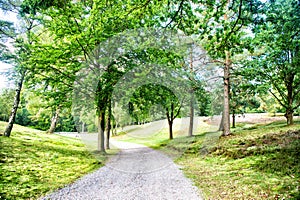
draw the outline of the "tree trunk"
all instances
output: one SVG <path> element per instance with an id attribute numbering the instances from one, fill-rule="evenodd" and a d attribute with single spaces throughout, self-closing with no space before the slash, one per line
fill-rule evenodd
<path id="1" fill-rule="evenodd" d="M 112 136 L 116 136 L 116 126 L 114 124 L 112 127 L 111 133 L 112 131 Z"/>
<path id="2" fill-rule="evenodd" d="M 112 128 L 112 135 L 116 136 L 117 134 L 117 127 L 118 127 L 115 120 L 114 121 Z"/>
<path id="3" fill-rule="evenodd" d="M 235 114 L 235 110 L 233 108 L 232 115 L 232 128 L 235 128 L 235 116 L 236 118 Z"/>
<path id="4" fill-rule="evenodd" d="M 173 128 L 172 130 L 173 121 L 168 121 L 169 127 L 169 139 L 172 140 L 173 138 Z"/>
<path id="5" fill-rule="evenodd" d="M 293 123 L 293 111 L 291 109 L 287 109 L 285 115 L 285 116 L 287 120 L 287 125 L 293 125 L 294 121 Z"/>
<path id="6" fill-rule="evenodd" d="M 110 149 L 109 142 L 110 138 L 111 126 L 111 113 L 112 115 L 111 108 L 111 102 L 109 102 L 108 107 L 108 114 L 106 127 L 107 131 L 106 138 L 106 149 Z"/>
<path id="7" fill-rule="evenodd" d="M 115 136 L 116 134 L 116 121 L 112 115 L 110 121 L 111 119 L 111 132 L 112 136 Z"/>
<path id="8" fill-rule="evenodd" d="M 19 106 L 21 90 L 22 90 L 23 83 L 25 76 L 26 72 L 22 72 L 24 73 L 21 73 L 21 77 L 17 85 L 16 91 L 14 99 L 13 107 L 10 115 L 8 124 L 4 132 L 4 136 L 10 137 L 13 126 L 14 125 L 17 112 L 18 106 Z"/>
<path id="9" fill-rule="evenodd" d="M 226 57 L 224 69 L 224 108 L 223 115 L 224 113 L 223 124 L 223 129 L 224 127 L 223 134 L 221 135 L 226 136 L 230 134 L 230 114 L 229 97 L 229 86 L 230 68 L 231 63 L 230 59 L 230 55 L 229 51 L 225 51 Z"/>
<path id="10" fill-rule="evenodd" d="M 171 104 L 171 115 L 169 115 L 169 112 L 167 108 L 166 113 L 166 114 L 169 127 L 169 139 L 172 140 L 173 138 L 173 131 L 172 127 L 173 123 L 173 114 L 174 114 L 173 110 L 173 106 Z"/>
<path id="11" fill-rule="evenodd" d="M 218 131 L 223 131 L 224 129 L 223 123 L 224 119 L 224 113 L 222 113 L 221 119 Z"/>
<path id="12" fill-rule="evenodd" d="M 166 112 L 166 114 L 169 126 L 169 139 L 172 140 L 173 138 L 173 123 L 176 118 L 179 114 L 180 113 L 181 105 L 178 109 L 176 113 L 174 113 L 174 103 L 171 103 L 171 113 L 169 113 L 169 109 L 167 107 Z"/>
<path id="13" fill-rule="evenodd" d="M 229 50 L 225 50 L 225 57 L 224 76 L 224 106 L 223 115 L 224 113 L 223 120 L 223 131 L 222 135 L 225 136 L 229 135 L 230 133 L 230 108 L 229 103 L 230 105 L 229 94 L 230 90 L 229 86 L 230 70 L 231 62 L 230 58 L 230 54 Z M 227 11 L 225 11 L 224 18 L 225 21 L 228 21 Z M 230 0 L 227 0 L 227 9 L 230 5 Z"/>
<path id="14" fill-rule="evenodd" d="M 52 117 L 51 122 L 51 124 L 49 130 L 47 132 L 51 134 L 54 133 L 57 123 L 59 118 L 60 108 L 58 108 L 55 113 L 56 114 Z"/>
<path id="15" fill-rule="evenodd" d="M 86 123 L 82 122 L 82 131 L 80 132 L 84 133 L 85 131 L 85 124 Z"/>
<path id="16" fill-rule="evenodd" d="M 295 78 L 294 74 L 290 73 L 286 81 L 287 93 L 288 107 L 287 107 L 285 116 L 287 119 L 287 125 L 292 125 L 293 123 L 293 112 L 294 114 L 293 105 L 294 97 L 293 92 L 293 88 L 294 76 Z"/>
<path id="17" fill-rule="evenodd" d="M 193 136 L 193 132 L 194 118 L 194 95 L 193 90 L 191 94 L 190 107 L 190 116 L 189 129 L 188 136 Z"/>
<path id="18" fill-rule="evenodd" d="M 99 113 L 98 122 L 98 151 L 99 151 L 103 153 L 105 153 L 104 140 L 104 136 L 105 120 L 104 122 L 105 118 L 105 113 L 104 111 L 100 111 Z"/>

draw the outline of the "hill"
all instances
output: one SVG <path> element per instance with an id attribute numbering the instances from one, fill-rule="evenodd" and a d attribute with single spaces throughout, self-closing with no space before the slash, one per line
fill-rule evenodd
<path id="1" fill-rule="evenodd" d="M 0 199 L 35 199 L 48 192 L 64 186 L 65 185 L 77 179 L 83 175 L 98 168 L 103 165 L 104 158 L 98 158 L 101 160 L 96 160 L 86 149 L 82 142 L 79 139 L 66 137 L 57 135 L 51 135 L 44 132 L 29 128 L 23 127 L 15 124 L 11 137 L 0 136 Z M 0 122 L 0 132 L 3 132 L 6 124 L 4 122 Z"/>
<path id="2" fill-rule="evenodd" d="M 191 178 L 195 183 L 203 192 L 206 199 L 300 199 L 300 133 L 300 121 L 296 121 L 295 125 L 286 127 L 286 123 L 282 121 L 265 124 L 253 124 L 239 123 L 237 128 L 233 131 L 233 135 L 215 140 L 215 133 L 204 133 L 191 138 L 178 138 L 173 141 L 166 141 L 157 146 L 166 153 L 173 154 L 180 151 L 182 155 L 176 160 L 179 165 L 181 165 L 187 176 Z"/>
<path id="3" fill-rule="evenodd" d="M 144 144 L 161 151 L 174 158 L 176 163 L 180 165 L 187 176 L 193 180 L 203 193 L 204 199 L 300 199 L 300 167 L 300 121 L 297 117 L 293 126 L 287 126 L 283 117 L 270 117 L 264 114 L 248 114 L 245 118 L 241 117 L 238 120 L 237 127 L 232 130 L 232 135 L 225 137 L 220 137 L 221 132 L 215 132 L 210 130 L 208 125 L 209 121 L 199 118 L 198 128 L 194 137 L 186 137 L 187 129 L 175 131 L 175 138 L 171 141 L 167 139 L 168 134 L 168 130 L 164 128 L 160 129 L 156 134 L 149 135 L 149 137 L 138 137 L 133 133 L 139 127 L 133 127 L 127 134 L 118 137 L 119 140 Z"/>

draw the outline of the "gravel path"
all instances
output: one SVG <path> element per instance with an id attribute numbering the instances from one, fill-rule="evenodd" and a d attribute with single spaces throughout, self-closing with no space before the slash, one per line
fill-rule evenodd
<path id="1" fill-rule="evenodd" d="M 202 200 L 197 189 L 190 180 L 186 178 L 180 170 L 178 166 L 174 164 L 172 160 L 163 154 L 159 152 L 142 145 L 115 141 L 111 144 L 121 149 L 121 151 L 110 159 L 105 166 L 94 172 L 83 177 L 74 183 L 47 196 L 40 199 L 83 200 L 160 200 L 164 199 L 171 200 Z"/>

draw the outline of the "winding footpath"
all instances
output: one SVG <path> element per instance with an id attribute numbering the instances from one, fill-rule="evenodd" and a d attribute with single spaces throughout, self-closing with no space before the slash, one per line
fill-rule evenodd
<path id="1" fill-rule="evenodd" d="M 83 177 L 72 184 L 40 199 L 43 200 L 49 199 L 58 200 L 142 200 L 201 200 L 198 190 L 189 179 L 187 179 L 179 168 L 170 158 L 159 152 L 145 146 L 131 143 L 115 141 L 113 139 L 112 145 L 122 150 L 110 159 L 105 166 Z"/>

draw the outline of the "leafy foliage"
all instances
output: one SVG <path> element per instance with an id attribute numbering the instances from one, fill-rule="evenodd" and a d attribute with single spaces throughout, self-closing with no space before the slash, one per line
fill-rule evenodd
<path id="1" fill-rule="evenodd" d="M 300 26 L 299 27 L 300 21 L 299 3 L 296 1 L 282 1 L 271 1 L 266 3 L 264 13 L 260 15 L 264 18 L 264 23 L 258 24 L 254 30 L 256 34 L 253 44 L 256 48 L 258 50 L 256 54 L 252 55 L 249 61 L 245 65 L 243 72 L 245 76 L 249 78 L 258 90 L 265 91 L 269 91 L 276 99 L 285 110 L 288 124 L 292 124 L 292 118 L 294 110 L 300 106 L 299 100 L 300 98 L 300 70 L 299 66 L 300 62 L 300 48 L 299 50 L 300 40 L 299 34 Z"/>

